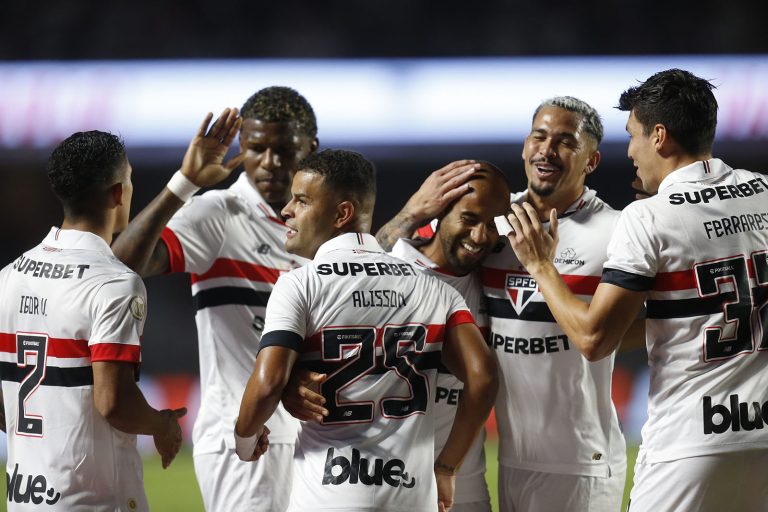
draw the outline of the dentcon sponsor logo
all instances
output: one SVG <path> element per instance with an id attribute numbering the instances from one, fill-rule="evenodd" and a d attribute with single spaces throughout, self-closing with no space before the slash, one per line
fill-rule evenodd
<path id="1" fill-rule="evenodd" d="M 585 265 L 585 260 L 578 258 L 576 253 L 574 249 L 569 247 L 562 251 L 559 256 L 554 258 L 554 263 L 561 264 L 581 266 Z"/>
<path id="2" fill-rule="evenodd" d="M 328 448 L 323 474 L 322 485 L 340 485 L 344 483 L 381 486 L 385 484 L 394 487 L 413 488 L 416 483 L 416 478 L 410 476 L 406 470 L 404 461 L 396 458 L 385 460 L 377 458 L 371 459 L 361 456 L 360 451 L 353 447 L 351 460 L 342 455 L 334 456 L 334 448 Z"/>

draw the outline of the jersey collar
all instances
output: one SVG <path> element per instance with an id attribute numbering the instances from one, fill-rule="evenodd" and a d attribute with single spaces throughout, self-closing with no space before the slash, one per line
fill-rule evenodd
<path id="1" fill-rule="evenodd" d="M 444 268 L 439 267 L 437 264 L 421 252 L 418 247 L 427 243 L 427 241 L 419 239 L 410 239 L 400 238 L 394 245 L 390 254 L 405 261 L 426 269 L 430 269 L 445 275 L 456 277 L 456 275 Z"/>
<path id="2" fill-rule="evenodd" d="M 273 208 L 269 205 L 249 178 L 246 172 L 242 172 L 236 181 L 231 185 L 230 189 L 238 195 L 245 199 L 252 208 L 262 216 L 282 221 Z"/>
<path id="3" fill-rule="evenodd" d="M 582 195 L 563 212 L 558 214 L 558 219 L 568 217 L 581 210 L 593 200 L 597 192 L 585 186 Z M 526 190 L 512 195 L 510 202 L 520 204 L 528 199 L 528 190 Z"/>
<path id="4" fill-rule="evenodd" d="M 315 259 L 330 252 L 340 250 L 356 250 L 370 252 L 376 252 L 383 253 L 384 251 L 379 244 L 373 235 L 366 233 L 346 233 L 335 237 L 322 244 L 316 252 Z"/>
<path id="5" fill-rule="evenodd" d="M 658 192 L 662 192 L 665 189 L 677 183 L 688 182 L 693 182 L 712 179 L 732 171 L 730 167 L 721 160 L 716 158 L 706 160 L 698 161 L 678 169 L 672 172 L 665 177 L 659 185 Z"/>
<path id="6" fill-rule="evenodd" d="M 43 241 L 43 244 L 53 249 L 82 250 L 96 251 L 109 256 L 113 256 L 111 249 L 104 239 L 97 235 L 91 232 L 69 229 L 61 229 L 57 227 L 52 227 L 50 231 Z"/>

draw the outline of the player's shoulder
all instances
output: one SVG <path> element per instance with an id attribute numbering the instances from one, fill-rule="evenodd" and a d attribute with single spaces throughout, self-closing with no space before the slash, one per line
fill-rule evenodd
<path id="1" fill-rule="evenodd" d="M 236 212 L 248 212 L 248 207 L 247 202 L 241 197 L 230 189 L 214 189 L 193 197 L 189 202 L 184 205 L 180 211 L 202 211 L 214 215 L 218 214 L 223 215 L 230 215 Z"/>

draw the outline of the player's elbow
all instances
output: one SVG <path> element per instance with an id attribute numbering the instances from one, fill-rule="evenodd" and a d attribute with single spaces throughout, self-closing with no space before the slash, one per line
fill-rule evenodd
<path id="1" fill-rule="evenodd" d="M 586 359 L 591 362 L 596 362 L 606 357 L 612 353 L 615 344 L 611 344 L 605 333 L 597 331 L 579 336 L 575 341 L 577 348 Z"/>
<path id="2" fill-rule="evenodd" d="M 465 389 L 470 388 L 479 396 L 488 397 L 489 403 L 492 403 L 495 399 L 499 384 L 499 374 L 497 361 L 489 351 L 488 356 L 483 359 L 480 364 L 476 364 L 469 368 L 464 383 Z"/>
<path id="3" fill-rule="evenodd" d="M 110 389 L 104 390 L 94 389 L 94 404 L 96 409 L 99 413 L 102 416 L 111 424 L 119 420 L 123 414 L 120 406 L 121 402 L 116 392 Z"/>

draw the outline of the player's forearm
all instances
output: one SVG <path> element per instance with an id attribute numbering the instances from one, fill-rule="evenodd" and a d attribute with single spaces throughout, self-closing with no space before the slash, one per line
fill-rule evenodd
<path id="1" fill-rule="evenodd" d="M 147 207 L 142 210 L 128 225 L 112 244 L 112 249 L 116 257 L 141 276 L 146 277 L 158 274 L 168 270 L 168 261 L 167 254 L 163 257 L 158 257 L 160 235 L 168 222 L 184 203 L 168 189 L 164 188 Z"/>
<path id="2" fill-rule="evenodd" d="M 610 333 L 604 328 L 605 323 L 599 316 L 590 311 L 590 305 L 576 297 L 563 280 L 555 266 L 550 261 L 538 267 L 529 269 L 558 325 L 568 337 L 568 341 L 580 351 L 584 357 L 591 361 L 596 361 L 611 354 L 619 342 L 620 336 L 611 337 Z"/>
<path id="3" fill-rule="evenodd" d="M 464 383 L 464 388 L 462 392 L 451 431 L 443 449 L 436 459 L 436 469 L 442 468 L 444 469 L 453 468 L 453 472 L 457 471 L 474 440 L 482 428 L 494 404 L 498 387 L 498 374 L 496 362 L 489 359 L 489 363 L 470 370 Z"/>
<path id="4" fill-rule="evenodd" d="M 411 238 L 417 229 L 421 225 L 430 219 L 423 219 L 410 212 L 407 207 L 402 210 L 386 224 L 376 233 L 376 239 L 385 251 L 390 251 L 399 238 Z"/>
<path id="5" fill-rule="evenodd" d="M 163 413 L 150 406 L 135 383 L 119 385 L 116 389 L 94 390 L 94 399 L 96 407 L 99 412 L 113 428 L 129 434 L 154 435 L 164 432 L 168 429 L 169 418 Z"/>
<path id="6" fill-rule="evenodd" d="M 242 437 L 250 437 L 262 430 L 266 422 L 272 415 L 277 408 L 285 383 L 281 385 L 279 381 L 263 379 L 254 373 L 250 378 L 245 390 L 235 428 L 235 432 Z"/>

